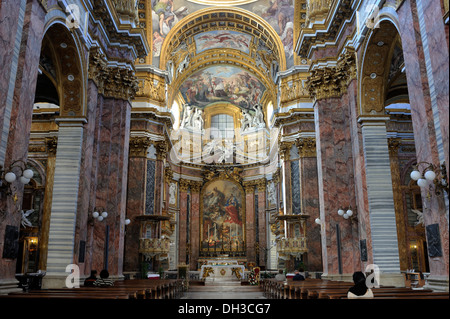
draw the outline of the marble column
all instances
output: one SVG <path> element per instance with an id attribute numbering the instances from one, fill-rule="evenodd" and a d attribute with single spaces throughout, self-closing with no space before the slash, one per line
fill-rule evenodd
<path id="1" fill-rule="evenodd" d="M 164 140 L 159 142 L 155 143 L 156 151 L 155 174 L 155 190 L 154 205 L 154 214 L 158 215 L 162 215 L 163 205 L 163 192 L 159 191 L 162 190 L 164 186 L 164 162 L 168 153 L 167 144 Z"/>
<path id="2" fill-rule="evenodd" d="M 448 61 L 449 55 L 448 46 L 442 44 L 447 42 L 443 20 L 435 17 L 443 17 L 439 1 L 406 0 L 399 9 L 399 32 L 401 37 L 410 102 L 417 161 L 431 163 L 438 165 L 445 161 L 447 171 L 449 175 L 448 138 L 448 106 L 449 96 Z M 448 290 L 449 256 L 449 245 L 448 200 L 436 195 L 434 191 L 434 185 L 429 189 L 422 189 L 422 199 L 424 207 L 424 219 L 428 245 L 430 272 L 428 283 L 430 288 L 442 290 Z M 430 247 L 439 248 L 435 250 L 430 254 Z"/>
<path id="3" fill-rule="evenodd" d="M 82 152 L 83 132 L 84 119 L 59 119 L 58 143 L 57 148 L 54 178 L 48 245 L 47 266 L 47 273 L 42 282 L 43 288 L 61 288 L 65 286 L 65 280 L 67 276 L 66 269 L 67 266 L 74 263 L 74 244 L 79 185 L 79 178 Z"/>
<path id="4" fill-rule="evenodd" d="M 147 157 L 147 151 L 150 144 L 149 138 L 145 137 L 131 137 L 130 141 L 130 145 L 128 171 L 127 200 L 127 218 L 132 221 L 126 228 L 125 239 L 124 262 L 124 272 L 139 272 L 140 268 L 139 251 L 140 223 L 135 220 L 135 217 L 145 214 L 146 195 Z"/>
<path id="5" fill-rule="evenodd" d="M 200 194 L 201 184 L 194 183 L 191 187 L 191 197 L 190 222 L 190 270 L 197 270 L 197 262 L 199 257 L 200 241 Z"/>
<path id="6" fill-rule="evenodd" d="M 267 237 L 267 232 L 266 209 L 266 185 L 267 183 L 265 178 L 261 179 L 263 180 L 258 181 L 257 187 L 258 195 L 258 213 L 257 211 L 258 217 L 258 232 L 259 236 L 258 240 L 259 244 L 259 261 L 256 262 L 259 266 L 266 267 L 266 256 L 267 252 L 266 251 L 268 242 Z"/>
<path id="7" fill-rule="evenodd" d="M 39 262 L 39 269 L 46 270 L 47 266 L 48 239 L 50 223 L 52 202 L 52 198 L 56 158 L 57 140 L 56 136 L 53 138 L 49 138 L 46 140 L 47 144 L 47 156 L 46 179 L 44 197 L 42 218 L 41 233 L 39 244 L 40 257 Z"/>
<path id="8" fill-rule="evenodd" d="M 94 238 L 93 269 L 100 269 L 107 268 L 112 277 L 121 277 L 123 268 L 124 223 L 125 217 L 127 181 L 128 171 L 128 158 L 131 110 L 131 104 L 125 100 L 105 97 L 101 115 L 101 128 L 98 145 L 97 185 L 95 207 L 102 208 L 108 212 L 108 217 L 101 222 L 94 221 Z M 109 257 L 105 261 L 106 252 Z M 104 247 L 108 247 L 107 252 Z"/>
<path id="9" fill-rule="evenodd" d="M 392 180 L 393 196 L 395 211 L 395 216 L 398 240 L 399 256 L 400 270 L 404 271 L 404 270 L 408 269 L 408 252 L 406 227 L 407 223 L 407 217 L 404 211 L 403 204 L 404 206 L 401 185 L 401 175 L 399 161 L 398 151 L 401 143 L 400 139 L 394 138 L 389 138 L 388 142 L 390 161 L 391 174 Z"/>
<path id="10" fill-rule="evenodd" d="M 322 267 L 320 233 L 320 228 L 314 222 L 316 218 L 320 217 L 319 211 L 318 188 L 317 163 L 316 152 L 316 143 L 315 138 L 308 137 L 306 138 L 300 138 L 295 142 L 299 153 L 300 181 L 301 199 L 301 207 L 302 213 L 310 216 L 306 223 L 307 227 L 307 245 L 308 249 L 307 260 L 307 270 L 312 271 L 321 271 Z"/>
<path id="11" fill-rule="evenodd" d="M 44 24 L 45 10 L 39 1 L 13 1 L 7 0 L 0 3 L 0 165 L 7 168 L 17 160 L 27 161 L 28 147 L 32 116 L 32 112 L 38 72 L 38 68 Z M 4 253 L 5 248 L 4 242 L 6 227 L 19 231 L 20 217 L 20 205 L 22 201 L 23 185 L 17 180 L 11 184 L 12 196 L 1 194 L 0 203 L 0 253 Z M 5 293 L 17 287 L 17 282 L 15 278 L 16 258 L 0 258 L 0 293 Z"/>
<path id="12" fill-rule="evenodd" d="M 355 270 L 355 265 L 358 261 L 357 240 L 353 237 L 352 224 L 337 214 L 339 208 L 355 207 L 354 196 L 353 166 L 349 125 L 349 115 L 345 104 L 345 96 L 324 98 L 317 100 L 314 105 L 316 129 L 317 164 L 320 216 L 323 225 L 321 233 L 323 269 L 324 274 L 331 277 L 342 276 L 350 276 Z M 337 235 L 340 235 L 340 255 L 341 259 L 339 262 L 338 243 Z M 339 225 L 340 234 L 337 233 L 336 225 Z"/>
<path id="13" fill-rule="evenodd" d="M 245 241 L 247 262 L 251 262 L 256 263 L 256 255 L 255 246 L 256 242 L 255 233 L 255 197 L 254 199 L 255 192 L 255 185 L 251 184 L 246 186 L 244 184 L 245 192 L 246 213 L 245 228 L 245 232 L 246 236 Z"/>
<path id="14" fill-rule="evenodd" d="M 187 180 L 181 179 L 180 182 L 180 201 L 179 206 L 180 208 L 178 222 L 179 233 L 178 254 L 178 258 L 179 264 L 185 264 L 187 261 L 186 257 L 187 253 L 187 242 L 188 244 L 187 235 L 187 220 L 188 206 L 187 208 L 188 202 L 188 194 L 189 184 Z"/>
<path id="15" fill-rule="evenodd" d="M 290 154 L 292 146 L 295 142 L 281 142 L 279 146 L 280 158 L 282 162 L 281 163 L 282 184 L 280 185 L 282 189 L 283 207 L 284 214 L 288 215 L 293 214 L 292 209 L 292 184 L 291 169 Z"/>

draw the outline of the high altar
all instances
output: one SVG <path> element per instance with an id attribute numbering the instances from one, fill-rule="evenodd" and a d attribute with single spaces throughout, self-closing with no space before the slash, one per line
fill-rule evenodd
<path id="1" fill-rule="evenodd" d="M 201 274 L 203 280 L 204 278 L 205 283 L 224 282 L 239 282 L 244 276 L 245 266 L 237 260 L 229 259 L 216 259 L 206 260 L 204 265 L 201 266 Z"/>

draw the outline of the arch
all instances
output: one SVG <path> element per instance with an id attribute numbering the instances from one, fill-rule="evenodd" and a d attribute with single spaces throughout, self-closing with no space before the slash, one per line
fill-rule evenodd
<path id="1" fill-rule="evenodd" d="M 389 19 L 385 18 L 377 24 L 378 27 L 374 28 L 369 36 L 363 51 L 359 76 L 359 114 L 363 114 L 380 115 L 384 114 L 389 70 L 390 65 L 396 44 L 400 43 L 398 29 L 394 23 Z"/>
<path id="2" fill-rule="evenodd" d="M 55 70 L 53 75 L 54 77 L 49 76 L 57 91 L 59 96 L 60 116 L 65 117 L 81 117 L 85 115 L 86 111 L 86 75 L 84 54 L 80 48 L 79 40 L 77 36 L 73 34 L 59 18 L 48 22 L 43 38 L 43 51 L 48 47 L 52 54 L 52 58 Z M 48 72 L 43 72 L 48 76 Z"/>
<path id="3" fill-rule="evenodd" d="M 279 36 L 270 24 L 262 18 L 244 9 L 225 7 L 213 7 L 199 10 L 185 17 L 172 28 L 163 43 L 160 59 L 160 68 L 168 71 L 172 92 L 176 92 L 186 79 L 195 72 L 217 65 L 226 65 L 238 67 L 250 72 L 258 78 L 264 85 L 267 91 L 269 91 L 274 104 L 276 100 L 276 88 L 274 82 L 277 73 L 286 69 L 286 57 L 284 53 L 284 47 Z M 215 32 L 224 30 L 245 36 L 250 36 L 246 43 L 248 49 L 242 51 L 236 48 L 222 47 L 197 51 L 196 44 L 194 37 L 205 32 Z M 170 105 L 175 97 L 175 93 L 169 93 L 167 104 Z"/>
<path id="4" fill-rule="evenodd" d="M 271 25 L 267 21 L 251 12 L 240 8 L 220 7 L 216 7 L 201 9 L 185 17 L 174 26 L 168 34 L 162 46 L 161 52 L 160 69 L 166 69 L 167 56 L 173 52 L 186 37 L 191 37 L 196 34 L 202 32 L 205 28 L 200 26 L 206 23 L 214 23 L 206 29 L 210 30 L 219 29 L 231 29 L 250 34 L 257 37 L 263 41 L 269 49 L 273 49 L 275 54 L 279 57 L 280 72 L 286 69 L 286 61 L 284 53 L 284 47 L 278 35 Z M 232 24 L 220 23 L 216 23 L 221 19 L 226 20 Z"/>

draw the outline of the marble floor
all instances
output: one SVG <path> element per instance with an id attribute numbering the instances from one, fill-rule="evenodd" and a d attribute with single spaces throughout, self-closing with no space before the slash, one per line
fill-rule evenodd
<path id="1" fill-rule="evenodd" d="M 240 283 L 215 283 L 213 284 L 208 284 L 204 286 L 190 286 L 188 291 L 184 293 L 184 296 L 180 299 L 265 299 L 262 289 L 258 286 L 241 286 Z"/>

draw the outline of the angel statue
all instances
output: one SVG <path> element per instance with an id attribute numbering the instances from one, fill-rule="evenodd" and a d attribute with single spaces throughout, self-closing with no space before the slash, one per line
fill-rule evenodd
<path id="1" fill-rule="evenodd" d="M 34 209 L 30 209 L 32 210 L 27 210 L 24 214 L 24 212 L 25 211 L 21 210 L 22 219 L 21 217 L 21 225 L 26 228 L 27 227 L 33 227 L 32 223 L 28 220 L 28 216 L 32 214 L 34 211 Z"/>
<path id="2" fill-rule="evenodd" d="M 415 226 L 420 225 L 418 224 L 424 225 L 424 221 L 423 212 L 421 212 L 418 210 L 416 210 L 412 209 L 411 211 L 417 215 L 417 220 L 415 224 L 414 224 Z"/>

